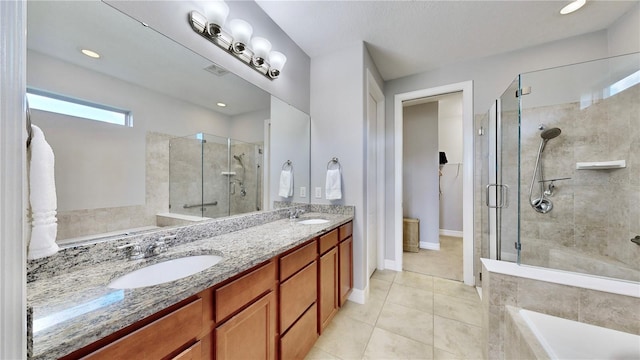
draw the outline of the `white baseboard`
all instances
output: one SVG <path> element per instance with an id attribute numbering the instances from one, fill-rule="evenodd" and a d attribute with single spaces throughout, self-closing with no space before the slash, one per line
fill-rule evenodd
<path id="1" fill-rule="evenodd" d="M 365 304 L 366 294 L 368 291 L 368 289 L 365 289 L 365 290 L 353 288 L 351 292 L 348 297 L 348 300 L 359 304 Z"/>
<path id="2" fill-rule="evenodd" d="M 440 229 L 439 232 L 440 235 L 445 236 L 458 237 L 462 238 L 463 237 L 463 233 L 462 231 L 448 230 L 444 229 Z"/>
<path id="3" fill-rule="evenodd" d="M 402 269 L 397 269 L 397 266 L 396 261 L 387 259 L 385 259 L 385 264 L 384 262 L 385 268 L 385 269 L 397 271 L 402 271 Z"/>
<path id="4" fill-rule="evenodd" d="M 440 250 L 440 244 L 438 243 L 422 242 L 422 240 L 419 244 L 420 249 L 436 250 Z"/>

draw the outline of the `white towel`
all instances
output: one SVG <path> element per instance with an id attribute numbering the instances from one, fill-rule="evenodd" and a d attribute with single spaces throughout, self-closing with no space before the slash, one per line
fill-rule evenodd
<path id="1" fill-rule="evenodd" d="M 293 196 L 293 174 L 291 170 L 282 170 L 280 177 L 279 196 L 287 198 Z"/>
<path id="2" fill-rule="evenodd" d="M 51 147 L 46 141 L 42 130 L 36 126 L 32 125 L 33 136 L 28 150 L 29 164 L 28 178 L 29 182 L 29 192 L 31 232 L 28 248 L 28 259 L 35 259 L 55 254 L 60 249 L 55 242 L 57 233 L 57 221 L 56 217 L 57 203 L 54 173 L 55 158 Z"/>
<path id="3" fill-rule="evenodd" d="M 327 171 L 325 188 L 326 198 L 328 200 L 337 200 L 342 198 L 341 183 L 341 174 L 339 169 L 329 169 Z"/>

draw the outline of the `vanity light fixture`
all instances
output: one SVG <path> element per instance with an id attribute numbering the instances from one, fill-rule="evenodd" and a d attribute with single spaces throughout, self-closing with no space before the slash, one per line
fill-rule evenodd
<path id="1" fill-rule="evenodd" d="M 234 19 L 228 22 L 228 31 L 225 27 L 226 19 L 229 13 L 228 5 L 223 1 L 208 1 L 205 11 L 206 16 L 195 10 L 189 13 L 189 23 L 194 31 L 271 80 L 277 78 L 280 74 L 286 61 L 286 56 L 278 51 L 271 51 L 271 44 L 268 39 L 260 37 L 252 38 L 253 28 L 248 22 L 240 19 Z"/>
<path id="2" fill-rule="evenodd" d="M 586 4 L 586 0 L 575 0 L 565 6 L 560 10 L 560 14 L 565 15 L 569 14 L 576 11 L 582 7 Z"/>
<path id="3" fill-rule="evenodd" d="M 81 49 L 82 54 L 83 54 L 94 59 L 97 59 L 101 57 L 98 53 L 88 49 Z"/>

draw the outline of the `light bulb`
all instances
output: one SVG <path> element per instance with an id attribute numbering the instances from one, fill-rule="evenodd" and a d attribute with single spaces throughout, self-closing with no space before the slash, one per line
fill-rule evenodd
<path id="1" fill-rule="evenodd" d="M 247 22 L 243 20 L 239 19 L 234 19 L 230 21 L 229 26 L 233 39 L 233 51 L 237 53 L 242 53 L 245 49 L 251 38 L 253 30 L 252 26 Z"/>
<path id="2" fill-rule="evenodd" d="M 270 62 L 269 76 L 272 78 L 277 78 L 282 70 L 285 64 L 287 59 L 285 55 L 277 51 L 272 51 L 269 55 L 269 64 Z"/>
<path id="3" fill-rule="evenodd" d="M 254 50 L 254 56 L 252 60 L 255 66 L 262 66 L 265 60 L 268 56 L 272 46 L 270 42 L 266 39 L 261 37 L 254 37 L 251 41 L 252 47 L 253 52 Z"/>
<path id="4" fill-rule="evenodd" d="M 229 13 L 229 7 L 225 2 L 220 0 L 221 1 L 210 1 L 206 2 L 205 9 L 205 13 L 208 23 L 207 27 L 210 35 L 216 36 L 220 33 Z"/>

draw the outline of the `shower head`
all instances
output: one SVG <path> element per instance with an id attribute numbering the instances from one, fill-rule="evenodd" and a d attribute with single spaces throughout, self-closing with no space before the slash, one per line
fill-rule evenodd
<path id="1" fill-rule="evenodd" d="M 561 134 L 561 129 L 560 129 L 556 127 L 553 128 L 547 129 L 543 131 L 542 132 L 540 135 L 542 139 L 547 140 L 553 139 Z"/>
<path id="2" fill-rule="evenodd" d="M 241 165 L 243 165 L 243 161 L 242 158 L 245 154 L 243 153 L 239 155 L 233 155 L 233 158 L 238 161 Z"/>
<path id="3" fill-rule="evenodd" d="M 550 128 L 542 131 L 540 135 L 542 139 L 540 146 L 539 152 L 541 153 L 543 152 L 545 147 L 548 140 L 552 139 L 560 135 L 561 133 L 561 129 L 554 127 L 555 128 Z"/>

